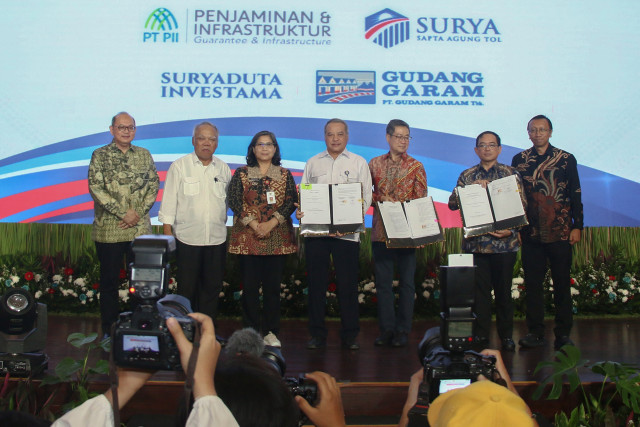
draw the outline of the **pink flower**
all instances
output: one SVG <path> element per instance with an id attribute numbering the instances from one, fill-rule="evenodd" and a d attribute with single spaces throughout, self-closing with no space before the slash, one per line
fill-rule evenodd
<path id="1" fill-rule="evenodd" d="M 24 275 L 25 280 L 30 281 L 34 279 L 34 273 L 32 272 L 26 272 Z"/>

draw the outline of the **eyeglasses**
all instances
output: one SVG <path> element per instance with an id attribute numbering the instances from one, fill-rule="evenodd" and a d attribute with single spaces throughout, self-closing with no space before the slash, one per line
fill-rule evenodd
<path id="1" fill-rule="evenodd" d="M 269 143 L 258 143 L 257 142 L 256 147 L 262 148 L 266 148 L 275 147 L 275 143 L 271 143 L 271 142 Z"/>
<path id="2" fill-rule="evenodd" d="M 492 150 L 497 148 L 499 146 L 496 144 L 481 144 L 476 147 L 479 149 L 487 149 Z"/>
<path id="3" fill-rule="evenodd" d="M 527 130 L 528 134 L 534 134 L 538 133 L 543 134 L 547 133 L 551 129 L 538 128 L 540 129 L 534 128 Z"/>
<path id="4" fill-rule="evenodd" d="M 127 131 L 132 132 L 136 130 L 136 126 L 132 125 L 130 126 L 126 126 L 120 125 L 115 128 L 120 132 L 124 132 Z"/>
<path id="5" fill-rule="evenodd" d="M 396 134 L 392 135 L 392 136 L 399 140 L 401 140 L 407 142 L 411 140 L 412 138 L 411 136 L 395 135 Z"/>

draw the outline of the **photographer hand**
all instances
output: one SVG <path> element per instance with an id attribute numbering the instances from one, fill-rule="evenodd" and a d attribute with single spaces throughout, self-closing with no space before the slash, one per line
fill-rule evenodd
<path id="1" fill-rule="evenodd" d="M 152 376 L 154 372 L 150 371 L 128 369 L 126 368 L 118 368 L 118 386 L 117 390 L 118 396 L 118 403 L 119 409 L 122 409 L 125 405 L 146 382 Z M 113 401 L 112 390 L 110 389 L 104 394 L 107 399 L 113 407 Z"/>
<path id="2" fill-rule="evenodd" d="M 482 355 L 493 356 L 497 359 L 496 360 L 495 366 L 502 379 L 504 379 L 507 385 L 507 388 L 513 392 L 518 395 L 517 391 L 511 380 L 505 365 L 501 356 L 501 353 L 497 350 L 489 349 L 485 349 L 480 352 Z"/>
<path id="3" fill-rule="evenodd" d="M 217 341 L 215 336 L 215 332 L 212 320 L 209 316 L 201 313 L 192 313 L 188 315 L 201 324 L 200 348 L 199 346 L 198 357 L 194 373 L 194 382 L 193 393 L 194 399 L 208 395 L 216 395 L 214 384 L 214 374 L 221 347 Z M 177 320 L 173 318 L 169 318 L 166 323 L 175 341 L 180 353 L 182 367 L 186 371 L 190 355 L 193 349 L 193 345 L 185 336 Z"/>
<path id="4" fill-rule="evenodd" d="M 411 409 L 417 402 L 419 387 L 423 380 L 424 374 L 424 370 L 422 367 L 411 376 L 408 392 L 407 399 L 404 405 L 398 427 L 406 427 L 409 421 L 408 417 L 408 413 Z"/>
<path id="5" fill-rule="evenodd" d="M 318 387 L 319 401 L 316 407 L 312 407 L 302 396 L 294 396 L 299 407 L 307 416 L 316 427 L 341 427 L 345 425 L 344 411 L 340 391 L 335 379 L 329 375 L 323 372 L 316 371 L 312 373 L 307 373 L 305 377 L 316 382 Z"/>

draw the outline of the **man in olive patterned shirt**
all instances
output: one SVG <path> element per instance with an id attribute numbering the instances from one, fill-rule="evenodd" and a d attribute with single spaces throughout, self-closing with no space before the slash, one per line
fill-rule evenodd
<path id="1" fill-rule="evenodd" d="M 126 111 L 113 116 L 110 132 L 113 136 L 112 142 L 94 151 L 90 162 L 88 176 L 89 190 L 94 202 L 94 219 L 91 238 L 95 241 L 97 254 L 100 264 L 100 302 L 102 330 L 107 336 L 110 332 L 111 324 L 117 320 L 119 310 L 118 293 L 118 285 L 120 270 L 124 267 L 123 260 L 126 255 L 127 264 L 132 260 L 131 242 L 135 237 L 152 233 L 149 212 L 155 201 L 159 187 L 159 179 L 153 159 L 148 150 L 131 144 L 136 132 L 135 120 Z"/>

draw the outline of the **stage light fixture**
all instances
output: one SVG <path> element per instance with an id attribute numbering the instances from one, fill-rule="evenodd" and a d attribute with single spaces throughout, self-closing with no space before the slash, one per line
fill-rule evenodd
<path id="1" fill-rule="evenodd" d="M 43 351 L 46 345 L 46 339 L 48 326 L 47 321 L 47 308 L 45 304 L 37 303 L 29 291 L 22 288 L 11 288 L 0 299 L 0 373 L 18 376 L 26 376 L 39 373 L 46 369 L 48 364 L 48 357 Z"/>

